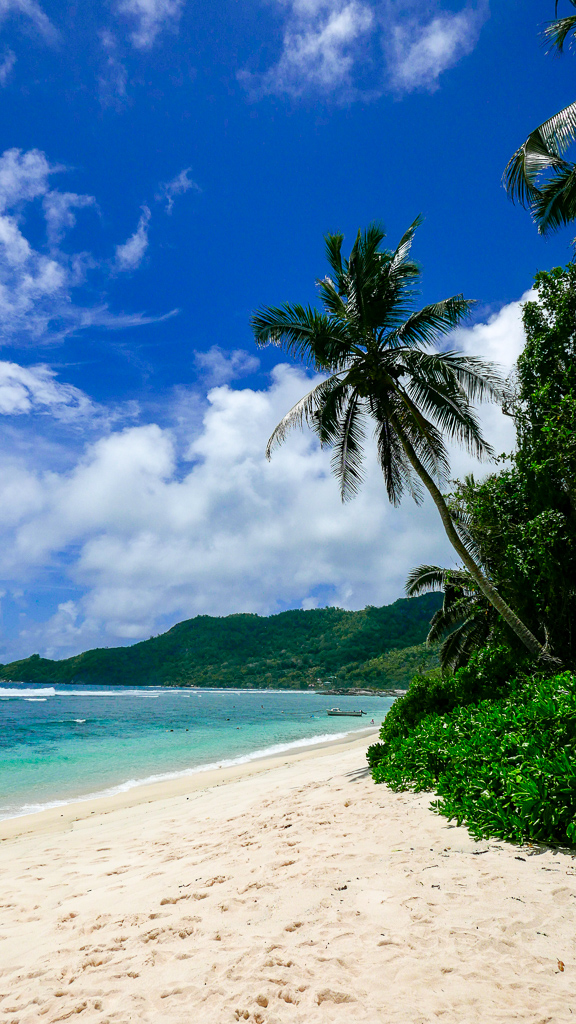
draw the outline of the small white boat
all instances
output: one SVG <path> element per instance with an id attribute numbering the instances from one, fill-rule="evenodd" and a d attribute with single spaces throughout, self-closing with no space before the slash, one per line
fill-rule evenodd
<path id="1" fill-rule="evenodd" d="M 327 716 L 340 716 L 357 717 L 361 717 L 368 713 L 362 711 L 342 710 L 338 708 L 327 709 Z"/>

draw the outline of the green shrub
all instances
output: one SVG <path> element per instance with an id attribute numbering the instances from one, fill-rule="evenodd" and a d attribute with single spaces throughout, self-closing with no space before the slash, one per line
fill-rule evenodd
<path id="1" fill-rule="evenodd" d="M 484 648 L 474 654 L 467 666 L 459 670 L 455 675 L 442 673 L 440 669 L 435 669 L 423 676 L 415 676 L 406 695 L 395 702 L 382 723 L 379 742 L 368 748 L 367 756 L 370 767 L 374 767 L 385 755 L 387 744 L 396 737 L 406 737 L 422 719 L 433 713 L 444 714 L 458 706 L 476 703 L 487 697 L 497 697 L 509 691 L 510 687 L 518 684 L 511 681 L 514 670 L 518 668 L 517 655 L 513 661 L 511 651 L 505 647 Z"/>
<path id="2" fill-rule="evenodd" d="M 387 783 L 394 790 L 436 790 L 438 797 L 432 806 L 448 818 L 466 826 L 475 838 L 497 837 L 515 842 L 536 841 L 554 844 L 576 845 L 576 677 L 568 671 L 551 678 L 523 679 L 512 685 L 508 696 L 458 704 L 446 713 L 429 713 L 419 719 L 413 727 L 396 730 L 389 740 L 379 745 L 378 758 L 371 759 L 374 781 Z"/>

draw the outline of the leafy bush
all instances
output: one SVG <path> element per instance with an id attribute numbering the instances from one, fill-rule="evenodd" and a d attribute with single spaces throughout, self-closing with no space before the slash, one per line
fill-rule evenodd
<path id="1" fill-rule="evenodd" d="M 568 671 L 551 678 L 535 678 L 516 681 L 507 696 L 455 705 L 446 713 L 429 713 L 420 717 L 411 728 L 400 727 L 401 715 L 397 712 L 398 723 L 385 743 L 379 744 L 378 758 L 372 757 L 372 773 L 375 781 L 387 783 L 394 790 L 436 790 L 438 797 L 432 804 L 441 814 L 466 826 L 475 838 L 496 837 L 514 842 L 535 841 L 557 844 L 576 845 L 576 677 Z"/>
<path id="2" fill-rule="evenodd" d="M 367 756 L 370 767 L 374 767 L 385 755 L 389 742 L 398 737 L 407 737 L 419 722 L 431 713 L 444 714 L 456 707 L 476 703 L 487 697 L 496 697 L 508 692 L 514 684 L 509 680 L 518 665 L 518 660 L 507 647 L 484 648 L 473 655 L 467 666 L 459 670 L 455 675 L 443 673 L 438 668 L 422 676 L 415 676 L 406 695 L 395 702 L 382 723 L 379 742 L 368 748 Z"/>

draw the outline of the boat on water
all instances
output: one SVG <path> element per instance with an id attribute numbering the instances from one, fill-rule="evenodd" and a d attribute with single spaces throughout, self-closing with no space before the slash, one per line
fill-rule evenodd
<path id="1" fill-rule="evenodd" d="M 327 709 L 327 716 L 340 716 L 357 717 L 361 717 L 368 713 L 362 711 L 346 710 L 342 710 L 338 708 Z"/>

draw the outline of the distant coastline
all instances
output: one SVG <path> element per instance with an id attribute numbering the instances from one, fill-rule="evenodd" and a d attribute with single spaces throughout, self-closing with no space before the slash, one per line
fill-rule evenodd
<path id="1" fill-rule="evenodd" d="M 431 594 L 416 598 L 398 600 L 390 605 L 351 612 L 336 608 L 286 611 L 269 617 L 241 613 L 224 617 L 200 616 L 177 624 L 163 634 L 127 647 L 94 649 L 64 660 L 54 661 L 35 655 L 0 667 L 0 681 L 45 685 L 184 686 L 253 689 L 290 689 L 347 692 L 406 689 L 414 674 L 437 666 L 437 650 L 425 645 L 430 619 L 441 603 L 441 595 Z"/>

